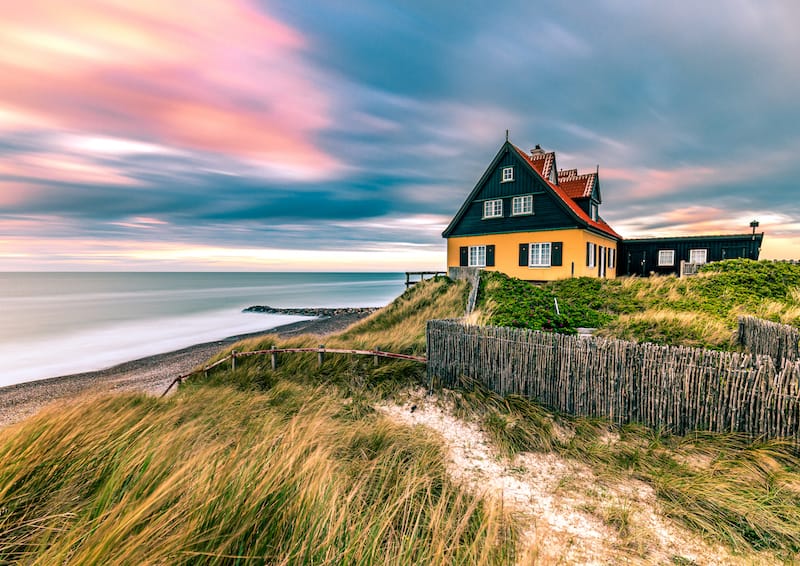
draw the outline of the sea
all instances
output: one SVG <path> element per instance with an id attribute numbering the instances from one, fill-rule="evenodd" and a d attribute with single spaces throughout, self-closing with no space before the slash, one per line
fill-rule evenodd
<path id="1" fill-rule="evenodd" d="M 298 316 L 242 312 L 248 306 L 263 305 L 282 308 L 301 307 L 378 307 L 386 305 L 404 291 L 405 275 L 400 273 L 213 273 L 28 272 L 24 273 L 0 272 L 0 387 L 51 377 L 104 369 L 123 362 L 243 334 L 262 331 L 309 318 Z"/>

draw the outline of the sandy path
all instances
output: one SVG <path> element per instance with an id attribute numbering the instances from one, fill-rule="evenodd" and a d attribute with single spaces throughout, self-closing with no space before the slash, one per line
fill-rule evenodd
<path id="1" fill-rule="evenodd" d="M 448 471 L 455 480 L 478 494 L 501 500 L 505 509 L 511 510 L 522 529 L 518 564 L 608 565 L 693 564 L 705 566 L 725 566 L 778 563 L 770 554 L 739 556 L 718 544 L 712 544 L 663 515 L 652 487 L 631 477 L 599 478 L 588 465 L 551 453 L 523 453 L 511 459 L 497 455 L 487 435 L 477 423 L 456 418 L 446 407 L 447 403 L 418 389 L 403 406 L 387 403 L 377 408 L 396 422 L 411 426 L 424 426 L 441 435 L 447 454 Z M 619 516 L 624 517 L 624 532 L 619 526 Z"/>

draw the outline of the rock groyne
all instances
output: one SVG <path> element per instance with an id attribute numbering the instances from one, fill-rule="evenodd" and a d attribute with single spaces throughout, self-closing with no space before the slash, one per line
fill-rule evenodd
<path id="1" fill-rule="evenodd" d="M 380 309 L 377 307 L 349 307 L 327 308 L 310 307 L 304 308 L 279 308 L 263 305 L 256 305 L 245 308 L 242 312 L 253 312 L 269 314 L 278 314 L 293 315 L 315 317 L 327 317 L 356 314 L 368 314 Z"/>

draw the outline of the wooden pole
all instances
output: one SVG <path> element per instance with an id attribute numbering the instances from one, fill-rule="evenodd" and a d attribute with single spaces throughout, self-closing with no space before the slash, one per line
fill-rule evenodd
<path id="1" fill-rule="evenodd" d="M 235 371 L 236 367 L 236 350 L 232 350 L 231 355 L 231 367 L 232 371 Z"/>
<path id="2" fill-rule="evenodd" d="M 324 353 L 323 351 L 325 347 L 324 344 L 323 345 L 319 345 L 320 350 L 318 353 L 318 366 L 322 366 L 324 359 Z"/>
<path id="3" fill-rule="evenodd" d="M 277 355 L 274 351 L 271 354 L 271 367 L 274 372 L 277 368 Z"/>

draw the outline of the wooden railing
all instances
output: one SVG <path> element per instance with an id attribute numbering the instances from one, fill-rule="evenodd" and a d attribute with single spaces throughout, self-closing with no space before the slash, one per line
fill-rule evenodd
<path id="1" fill-rule="evenodd" d="M 180 384 L 185 379 L 194 375 L 207 372 L 227 362 L 231 362 L 231 370 L 236 370 L 236 362 L 238 358 L 270 354 L 272 371 L 277 369 L 277 354 L 290 353 L 318 353 L 318 365 L 322 365 L 325 354 L 341 354 L 373 356 L 376 366 L 379 358 L 384 358 L 406 360 L 427 363 L 426 357 L 374 350 L 340 349 L 328 348 L 322 345 L 316 348 L 276 348 L 242 352 L 232 350 L 230 354 L 211 364 L 181 375 L 173 380 L 161 396 L 164 397 L 176 384 Z"/>
<path id="2" fill-rule="evenodd" d="M 406 288 L 408 288 L 418 283 L 426 280 L 426 275 L 431 278 L 446 275 L 446 272 L 440 271 L 418 271 L 414 272 L 405 272 L 406 276 L 406 280 L 405 284 Z M 414 281 L 413 277 L 418 275 L 419 279 L 415 280 Z"/>

